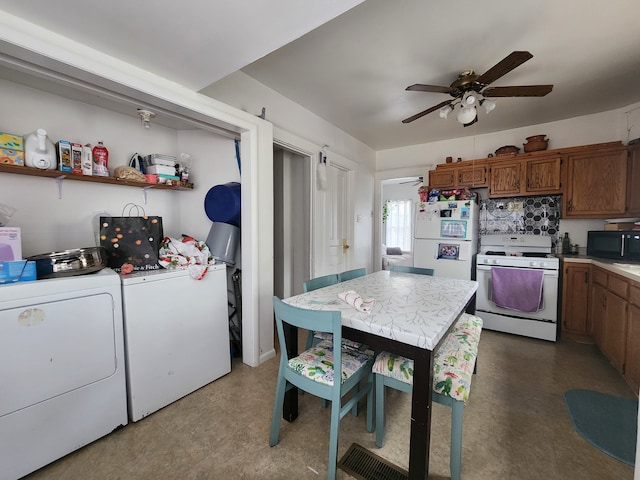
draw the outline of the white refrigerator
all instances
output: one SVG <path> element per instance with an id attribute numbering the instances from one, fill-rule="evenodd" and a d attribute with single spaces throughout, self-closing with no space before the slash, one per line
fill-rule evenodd
<path id="1" fill-rule="evenodd" d="M 419 203 L 416 208 L 415 217 L 413 253 L 414 257 L 414 266 L 434 269 L 434 275 L 444 277 L 462 279 L 472 279 L 473 263 L 477 252 L 478 240 L 478 205 L 472 200 L 459 200 L 457 201 L 444 201 L 425 203 Z"/>

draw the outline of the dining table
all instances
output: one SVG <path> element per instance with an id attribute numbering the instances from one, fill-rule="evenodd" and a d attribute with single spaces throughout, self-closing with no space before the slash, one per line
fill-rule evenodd
<path id="1" fill-rule="evenodd" d="M 366 344 L 375 351 L 385 351 L 414 360 L 414 379 L 412 395 L 408 479 L 413 480 L 425 480 L 428 476 L 432 402 L 432 389 L 434 353 L 456 321 L 464 312 L 475 313 L 475 295 L 478 285 L 476 281 L 383 270 L 353 279 L 287 298 L 283 302 L 298 307 L 313 310 L 332 310 L 341 312 L 343 337 Z M 283 417 L 292 422 L 297 416 L 297 392 L 293 388 L 285 398 Z M 373 300 L 368 311 L 364 308 L 357 309 L 354 302 L 341 300 L 340 295 L 352 290 L 364 301 Z M 287 342 L 291 347 L 290 356 L 297 356 L 297 342 Z M 297 339 L 297 329 L 292 327 L 287 334 Z"/>

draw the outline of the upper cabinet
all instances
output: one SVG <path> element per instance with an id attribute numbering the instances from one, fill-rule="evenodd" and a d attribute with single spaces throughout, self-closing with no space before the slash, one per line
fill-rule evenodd
<path id="1" fill-rule="evenodd" d="M 563 201 L 563 218 L 605 218 L 615 216 L 622 216 L 626 214 L 627 169 L 627 159 L 628 155 L 626 147 L 619 144 L 612 147 L 607 146 L 568 153 L 566 157 L 566 174 L 567 183 Z"/>
<path id="2" fill-rule="evenodd" d="M 626 147 L 619 141 L 599 144 L 573 147 L 508 156 L 437 165 L 436 169 L 429 172 L 429 186 L 441 189 L 489 187 L 488 198 L 547 195 L 563 195 L 563 218 L 602 218 L 640 216 L 640 210 L 640 163 L 640 144 Z"/>
<path id="3" fill-rule="evenodd" d="M 429 186 L 435 188 L 448 189 L 461 188 L 465 187 L 474 188 L 484 187 L 488 186 L 488 170 L 486 162 L 482 161 L 465 161 L 467 162 L 451 163 L 442 165 L 438 165 L 436 169 L 429 172 Z"/>
<path id="4" fill-rule="evenodd" d="M 636 216 L 640 215 L 640 144 L 636 144 L 629 147 L 628 148 L 629 153 L 627 171 L 627 189 L 626 210 L 626 214 L 632 216 Z"/>
<path id="5" fill-rule="evenodd" d="M 521 192 L 521 188 L 523 184 L 523 167 L 522 162 L 514 157 L 513 159 L 492 163 L 490 170 L 490 181 L 489 196 L 498 197 L 518 196 Z"/>
<path id="6" fill-rule="evenodd" d="M 541 156 L 514 156 L 507 160 L 498 160 L 491 163 L 490 172 L 490 184 L 489 197 L 495 197 L 550 195 L 561 194 L 561 173 L 562 157 L 556 154 Z"/>
<path id="7" fill-rule="evenodd" d="M 562 193 L 561 171 L 562 161 L 562 156 L 558 154 L 552 154 L 548 156 L 531 158 L 524 160 L 525 168 L 525 193 L 533 195 L 550 195 Z"/>

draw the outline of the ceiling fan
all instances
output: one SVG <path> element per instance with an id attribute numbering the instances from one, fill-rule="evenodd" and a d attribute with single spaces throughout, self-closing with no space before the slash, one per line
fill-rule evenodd
<path id="1" fill-rule="evenodd" d="M 412 183 L 414 187 L 415 186 L 416 186 L 423 183 L 424 179 L 423 176 L 420 176 L 413 179 L 408 180 L 400 182 L 397 183 L 402 184 L 407 184 Z"/>
<path id="2" fill-rule="evenodd" d="M 458 121 L 466 127 L 477 122 L 477 106 L 484 106 L 488 114 L 495 106 L 495 102 L 486 99 L 493 97 L 543 97 L 552 91 L 553 85 L 487 87 L 492 83 L 520 65 L 532 58 L 532 54 L 526 51 L 514 51 L 483 74 L 479 75 L 473 70 L 463 71 L 449 87 L 432 85 L 418 84 L 410 85 L 406 90 L 449 94 L 452 98 L 403 120 L 402 123 L 409 123 L 439 109 L 441 118 L 447 118 L 448 114 L 453 111 L 456 105 L 460 104 L 458 116 Z"/>

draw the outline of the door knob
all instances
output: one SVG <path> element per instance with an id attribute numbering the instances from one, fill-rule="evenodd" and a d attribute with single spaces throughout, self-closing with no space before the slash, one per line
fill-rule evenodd
<path id="1" fill-rule="evenodd" d="M 347 239 L 345 238 L 342 239 L 342 244 L 343 254 L 346 254 L 347 249 L 351 248 L 350 247 L 347 242 Z"/>

